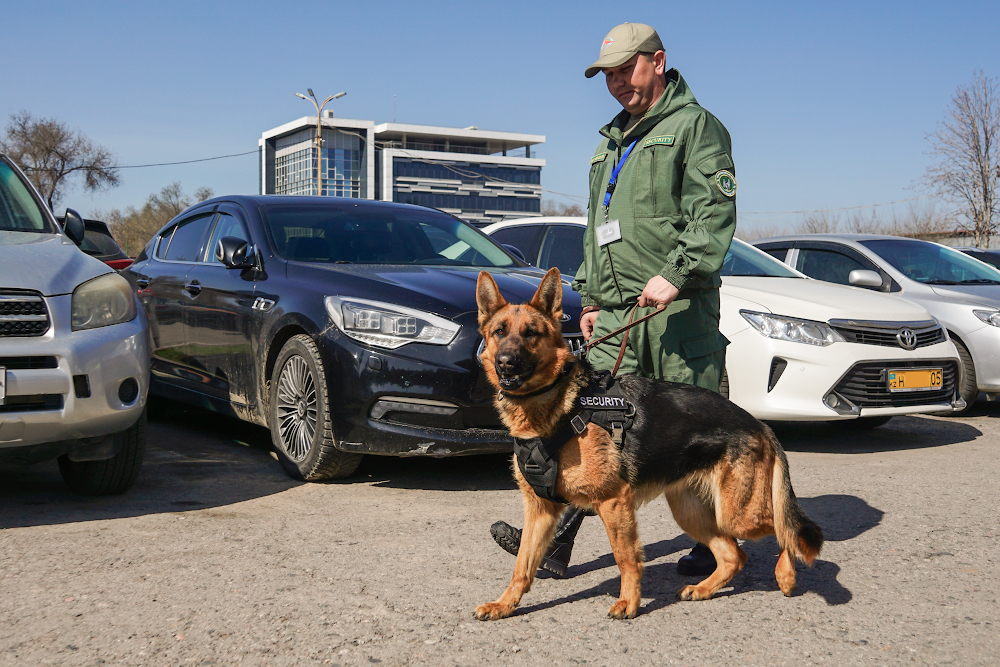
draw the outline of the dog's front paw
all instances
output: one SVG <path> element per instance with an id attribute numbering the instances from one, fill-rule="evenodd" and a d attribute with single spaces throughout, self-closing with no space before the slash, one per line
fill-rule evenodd
<path id="1" fill-rule="evenodd" d="M 631 604 L 626 600 L 620 599 L 608 609 L 608 616 L 613 619 L 622 620 L 635 618 L 638 610 L 638 602 Z"/>
<path id="2" fill-rule="evenodd" d="M 677 596 L 682 600 L 692 601 L 703 600 L 708 600 L 713 596 L 713 592 L 709 588 L 698 585 L 689 585 L 678 591 Z"/>
<path id="3" fill-rule="evenodd" d="M 484 621 L 493 620 L 497 620 L 509 617 L 513 612 L 515 607 L 511 605 L 506 605 L 496 602 L 481 604 L 475 611 L 475 617 L 479 620 Z"/>

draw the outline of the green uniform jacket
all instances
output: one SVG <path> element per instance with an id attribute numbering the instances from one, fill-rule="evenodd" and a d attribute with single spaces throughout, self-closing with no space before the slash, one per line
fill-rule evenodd
<path id="1" fill-rule="evenodd" d="M 721 284 L 719 272 L 736 226 L 736 185 L 730 135 L 720 121 L 699 105 L 678 70 L 669 70 L 666 91 L 625 137 L 622 130 L 630 116 L 625 110 L 599 132 L 605 136 L 591 161 L 589 220 L 584 242 L 585 256 L 573 286 L 581 295 L 583 304 L 617 308 L 633 305 L 650 278 L 658 273 L 682 291 L 693 289 L 717 289 Z M 613 168 L 628 145 L 638 136 L 638 140 L 619 175 L 607 218 L 619 221 L 622 239 L 600 247 L 595 240 L 595 227 L 605 222 L 604 197 Z"/>

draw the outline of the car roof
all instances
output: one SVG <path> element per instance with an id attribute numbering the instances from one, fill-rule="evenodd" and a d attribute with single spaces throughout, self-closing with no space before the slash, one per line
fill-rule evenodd
<path id="1" fill-rule="evenodd" d="M 295 204 L 313 206 L 326 204 L 331 205 L 355 205 L 370 208 L 384 208 L 426 210 L 439 210 L 418 205 L 345 197 L 319 197 L 311 195 L 229 195 L 214 197 L 194 205 L 199 207 L 209 204 L 231 202 L 251 207 L 278 204 Z"/>
<path id="2" fill-rule="evenodd" d="M 536 216 L 516 219 L 508 219 L 488 225 L 481 230 L 485 233 L 488 233 L 509 227 L 532 224 L 572 224 L 586 226 L 588 219 L 584 216 Z"/>
<path id="3" fill-rule="evenodd" d="M 864 240 L 887 239 L 897 239 L 917 241 L 922 241 L 922 239 L 914 239 L 895 235 L 881 234 L 841 233 L 809 233 L 807 234 L 796 234 L 779 236 L 756 239 L 751 242 L 754 246 L 759 243 L 772 242 L 810 240 L 852 241 L 857 242 Z"/>

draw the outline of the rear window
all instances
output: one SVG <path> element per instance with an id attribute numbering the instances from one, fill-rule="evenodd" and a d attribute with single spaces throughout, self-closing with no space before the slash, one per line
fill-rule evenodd
<path id="1" fill-rule="evenodd" d="M 111 237 L 100 232 L 87 229 L 83 241 L 80 246 L 83 251 L 89 254 L 102 256 L 118 254 L 120 249 Z"/>
<path id="2" fill-rule="evenodd" d="M 287 260 L 314 263 L 411 264 L 455 266 L 498 267 L 514 266 L 515 262 L 507 253 L 477 230 L 456 219 L 436 211 L 360 204 L 341 206 L 277 205 L 263 207 L 265 222 L 278 254 Z"/>

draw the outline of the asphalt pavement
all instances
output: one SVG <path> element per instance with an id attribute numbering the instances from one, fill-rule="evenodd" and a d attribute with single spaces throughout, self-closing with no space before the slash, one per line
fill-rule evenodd
<path id="1" fill-rule="evenodd" d="M 369 457 L 352 480 L 309 485 L 287 478 L 271 452 L 267 430 L 165 401 L 153 401 L 145 464 L 137 485 L 123 497 L 75 498 L 63 485 L 54 462 L 0 473 L 0 665 L 535 665 L 643 665 L 731 663 L 745 665 L 1000 665 L 1000 560 L 998 553 L 1000 403 L 980 403 L 968 418 L 902 417 L 869 432 L 824 425 L 780 427 L 776 432 L 788 452 L 794 489 L 808 512 L 824 529 L 827 541 L 814 569 L 799 565 L 799 593 L 785 599 L 773 579 L 778 547 L 772 538 L 742 545 L 750 557 L 746 568 L 710 602 L 680 602 L 674 592 L 695 580 L 677 575 L 674 564 L 694 543 L 679 531 L 662 499 L 643 507 L 638 514 L 647 559 L 640 616 L 630 621 L 611 621 L 605 613 L 618 594 L 618 573 L 600 520 L 587 519 L 580 530 L 567 580 L 541 575 L 513 618 L 483 623 L 472 618 L 476 605 L 497 598 L 509 580 L 515 560 L 493 544 L 487 529 L 498 518 L 520 526 L 521 503 L 505 456 L 434 460 Z"/>

